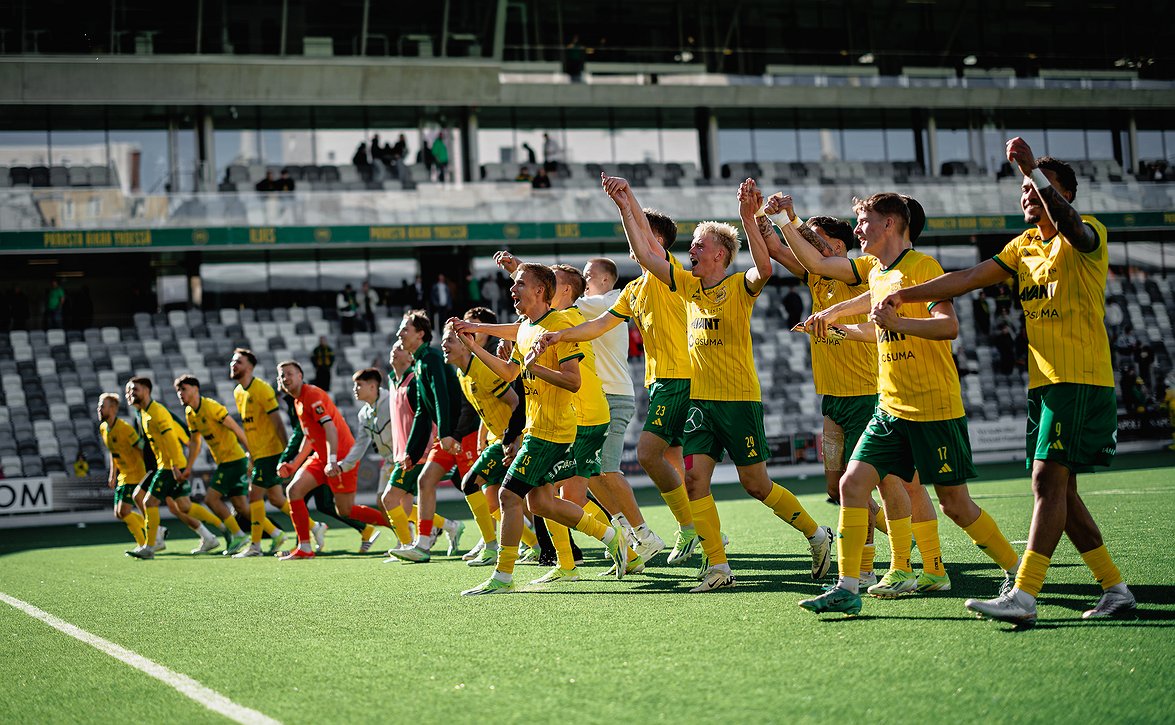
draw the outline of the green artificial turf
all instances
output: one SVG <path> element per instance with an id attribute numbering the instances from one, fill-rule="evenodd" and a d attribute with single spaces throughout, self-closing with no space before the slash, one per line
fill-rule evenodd
<path id="1" fill-rule="evenodd" d="M 993 597 L 1002 577 L 961 531 L 945 520 L 939 526 L 953 592 L 888 601 L 868 599 L 860 618 L 816 617 L 795 603 L 816 593 L 803 538 L 734 486 L 719 489 L 719 509 L 739 584 L 733 591 L 688 596 L 694 568 L 658 566 L 620 583 L 595 577 L 606 568 L 601 548 L 578 537 L 589 558 L 580 583 L 524 588 L 519 594 L 478 598 L 456 596 L 491 573 L 442 556 L 427 565 L 380 564 L 381 556 L 353 554 L 359 535 L 340 526 L 328 534 L 329 554 L 308 563 L 186 555 L 197 540 L 172 521 L 169 550 L 148 563 L 123 557 L 131 539 L 121 524 L 0 532 L 0 590 L 186 675 L 250 708 L 285 722 L 480 722 L 565 720 L 575 722 L 905 721 L 1168 722 L 1175 703 L 1169 686 L 1175 671 L 1175 558 L 1170 555 L 1175 469 L 1123 467 L 1082 478 L 1082 490 L 1141 606 L 1137 619 L 1118 622 L 1084 622 L 1079 615 L 1100 593 L 1071 544 L 1061 542 L 1040 601 L 1038 626 L 1028 632 L 970 617 L 961 604 L 966 597 Z M 6 605 L 0 603 L 0 722 L 202 722 L 221 719 L 170 688 Z M 972 493 L 1014 543 L 1026 540 L 1032 500 L 1027 480 L 1016 467 L 986 468 Z M 835 526 L 836 509 L 823 502 L 823 481 L 788 482 L 820 523 Z M 668 540 L 672 519 L 653 493 L 641 492 L 649 523 Z M 518 566 L 515 578 L 524 583 L 544 570 Z M 880 538 L 877 559 L 888 559 L 888 544 Z M 1154 455 L 1135 464 L 1171 463 Z M 471 521 L 465 546 L 478 538 Z"/>

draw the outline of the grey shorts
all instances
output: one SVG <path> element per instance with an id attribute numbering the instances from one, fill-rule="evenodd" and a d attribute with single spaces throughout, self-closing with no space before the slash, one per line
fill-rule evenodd
<path id="1" fill-rule="evenodd" d="M 624 444 L 625 432 L 635 412 L 635 400 L 633 396 L 606 394 L 611 416 L 608 430 L 608 434 L 601 452 L 601 473 L 619 472 Z"/>

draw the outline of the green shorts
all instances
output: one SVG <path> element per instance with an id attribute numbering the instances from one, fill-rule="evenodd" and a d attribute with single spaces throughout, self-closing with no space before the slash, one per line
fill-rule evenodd
<path id="1" fill-rule="evenodd" d="M 483 480 L 482 487 L 501 484 L 506 472 L 506 468 L 503 464 L 504 451 L 502 443 L 498 442 L 487 446 L 480 454 L 473 466 L 474 474 Z"/>
<path id="2" fill-rule="evenodd" d="M 134 506 L 133 494 L 137 484 L 125 484 L 123 485 L 116 485 L 114 492 L 114 506 L 117 507 L 124 503 Z"/>
<path id="3" fill-rule="evenodd" d="M 405 471 L 400 465 L 396 465 L 393 469 L 390 477 L 387 482 L 391 487 L 407 492 L 415 497 L 418 492 L 418 478 L 424 465 L 416 465 L 411 470 Z"/>
<path id="4" fill-rule="evenodd" d="M 249 486 L 248 465 L 248 458 L 242 458 L 238 460 L 218 464 L 212 475 L 209 484 L 209 488 L 218 492 L 224 497 L 228 498 L 247 495 Z"/>
<path id="5" fill-rule="evenodd" d="M 600 474 L 602 469 L 601 453 L 608 435 L 610 424 L 605 423 L 594 426 L 578 426 L 576 439 L 572 447 L 572 456 L 575 463 L 575 475 L 589 479 Z"/>
<path id="6" fill-rule="evenodd" d="M 1026 465 L 1031 469 L 1034 460 L 1057 461 L 1075 473 L 1091 472 L 1095 466 L 1110 466 L 1116 453 L 1117 441 L 1117 402 L 1114 388 L 1071 383 L 1057 383 L 1028 390 L 1026 438 Z"/>
<path id="7" fill-rule="evenodd" d="M 175 499 L 190 497 L 191 490 L 189 481 L 178 482 L 170 469 L 161 469 L 155 471 L 147 485 L 147 493 L 162 501 L 169 497 Z"/>
<path id="8" fill-rule="evenodd" d="M 689 409 L 690 397 L 690 379 L 656 379 L 649 387 L 649 400 L 648 413 L 643 430 L 650 432 L 664 440 L 671 446 L 682 446 L 684 438 L 684 429 Z"/>
<path id="9" fill-rule="evenodd" d="M 546 484 L 560 482 L 576 474 L 575 462 L 572 456 L 573 443 L 557 443 L 537 438 L 527 434 L 523 439 L 521 446 L 504 478 L 503 485 L 509 490 L 520 496 L 525 496 L 530 490 Z"/>
<path id="10" fill-rule="evenodd" d="M 898 418 L 877 407 L 851 458 L 871 465 L 881 478 L 893 474 L 908 482 L 913 480 L 916 470 L 923 485 L 959 485 L 978 475 L 973 464 L 966 417 L 937 421 L 910 421 Z"/>
<path id="11" fill-rule="evenodd" d="M 737 466 L 747 466 L 766 461 L 769 457 L 764 427 L 762 402 L 756 401 L 727 401 L 691 400 L 684 431 L 683 455 L 705 454 L 717 462 L 722 462 L 724 450 L 730 454 L 732 462 Z"/>
<path id="12" fill-rule="evenodd" d="M 840 397 L 828 395 L 822 396 L 821 412 L 844 431 L 844 449 L 846 456 L 851 454 L 872 417 L 877 406 L 878 396 L 874 395 Z"/>
<path id="13" fill-rule="evenodd" d="M 282 480 L 277 473 L 277 469 L 280 463 L 281 454 L 253 460 L 251 484 L 259 488 L 264 489 L 282 485 Z"/>

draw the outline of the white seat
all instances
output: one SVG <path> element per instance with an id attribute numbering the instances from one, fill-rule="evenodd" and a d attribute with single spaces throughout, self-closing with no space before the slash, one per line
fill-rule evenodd
<path id="1" fill-rule="evenodd" d="M 290 321 L 295 323 L 305 321 L 307 318 L 307 313 L 306 308 L 300 307 L 294 307 L 289 310 Z"/>
<path id="2" fill-rule="evenodd" d="M 121 336 L 119 328 L 115 327 L 103 327 L 100 331 L 102 342 L 109 344 L 119 343 L 121 340 Z"/>
<path id="3" fill-rule="evenodd" d="M 80 387 L 69 386 L 64 389 L 64 400 L 67 405 L 81 405 L 85 403 L 84 392 Z"/>
<path id="4" fill-rule="evenodd" d="M 66 341 L 64 330 L 54 328 L 56 329 L 51 329 L 46 332 L 46 338 L 49 345 L 64 345 Z"/>
<path id="5" fill-rule="evenodd" d="M 29 341 L 29 334 L 27 330 L 13 330 L 10 334 L 10 342 L 14 345 L 18 343 L 28 346 Z"/>
<path id="6" fill-rule="evenodd" d="M 169 326 L 176 328 L 186 327 L 187 323 L 187 316 L 185 312 L 181 310 L 172 310 L 167 313 L 167 318 Z"/>
<path id="7" fill-rule="evenodd" d="M 220 313 L 222 324 L 227 325 L 234 325 L 240 323 L 240 317 L 237 308 L 222 308 Z"/>
<path id="8" fill-rule="evenodd" d="M 85 342 L 70 342 L 69 347 L 70 357 L 76 361 L 83 360 L 89 357 L 90 352 L 89 348 Z"/>
<path id="9" fill-rule="evenodd" d="M 36 367 L 38 375 L 42 377 L 50 377 L 55 376 L 57 372 L 55 360 L 51 358 L 40 358 L 36 360 Z"/>

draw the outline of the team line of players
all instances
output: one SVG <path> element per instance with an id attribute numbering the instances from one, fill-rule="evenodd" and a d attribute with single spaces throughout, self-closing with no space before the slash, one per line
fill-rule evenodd
<path id="1" fill-rule="evenodd" d="M 435 486 L 454 473 L 482 536 L 465 558 L 472 565 L 494 565 L 494 575 L 464 595 L 512 592 L 514 564 L 537 558 L 538 546 L 527 519 L 544 519 L 557 562 L 537 583 L 576 580 L 579 574 L 569 528 L 602 541 L 618 578 L 641 571 L 665 543 L 648 528 L 619 469 L 620 447 L 633 407 L 620 324 L 631 319 L 644 335 L 649 409 L 637 456 L 679 524 L 669 564 L 685 562 L 699 544 L 704 554 L 696 594 L 735 586 L 710 485 L 715 465 L 729 454 L 744 489 L 807 539 L 815 580 L 829 569 L 833 532 L 817 524 L 792 493 L 769 478 L 761 394 L 753 358 L 749 317 L 776 260 L 803 279 L 813 294 L 813 314 L 802 327 L 810 335 L 814 377 L 825 417 L 824 450 L 830 497 L 841 504 L 836 545 L 840 577 L 822 595 L 799 603 L 814 612 L 859 613 L 861 586 L 879 598 L 951 588 L 941 557 L 935 510 L 923 484 L 934 485 L 941 508 L 1006 574 L 998 597 L 965 605 L 979 615 L 1028 625 L 1036 620 L 1035 600 L 1062 532 L 1069 536 L 1103 588 L 1102 598 L 1086 617 L 1118 616 L 1136 605 L 1077 491 L 1076 474 L 1110 462 L 1116 449 L 1116 406 L 1103 315 L 1108 256 L 1105 227 L 1073 210 L 1077 179 L 1066 163 L 1034 156 L 1022 139 L 1012 139 L 1006 153 L 1026 176 L 1020 202 L 1030 229 L 972 270 L 944 275 L 936 260 L 912 248 L 926 220 L 919 203 L 890 192 L 854 200 L 856 229 L 830 216 L 799 220 L 789 197 L 777 194 L 766 200 L 749 178 L 738 190 L 739 211 L 755 266 L 743 272 L 728 273 L 740 245 L 736 227 L 705 221 L 694 229 L 687 270 L 669 251 L 679 229 L 661 212 L 642 209 L 624 179 L 603 176 L 602 188 L 615 202 L 642 276 L 616 291 L 616 266 L 608 259 L 592 259 L 584 269 L 522 263 L 506 252 L 495 258 L 515 279 L 510 292 L 519 321 L 501 325 L 483 308 L 447 323 L 438 353 L 426 315 L 406 314 L 390 359 L 395 378 L 387 390 L 375 368 L 354 374 L 363 442 L 356 447 L 347 425 L 324 392 L 304 382 L 297 362 L 279 363 L 279 386 L 290 398 L 306 439 L 294 453 L 269 453 L 282 436 L 272 389 L 252 376 L 253 354 L 238 349 L 231 365 L 243 430 L 187 376 L 175 381 L 192 432 L 188 461 L 204 438 L 218 464 L 207 502 L 215 513 L 187 500 L 183 451 L 165 442 L 168 420 L 133 379 L 126 393 L 161 464 L 154 477 L 134 495 L 145 522 L 116 491 L 116 512 L 141 541 L 133 554 L 147 559 L 153 549 L 159 499 L 213 547 L 218 544 L 203 524 L 225 525 L 232 550 L 244 542 L 222 498 L 243 512 L 246 491 L 224 486 L 224 480 L 243 480 L 244 445 L 254 457 L 247 504 L 252 524 L 251 540 L 235 556 L 259 556 L 262 531 L 282 537 L 264 515 L 264 498 L 291 514 L 299 542 L 283 559 L 312 558 L 312 536 L 325 527 L 310 520 L 304 498 L 325 488 L 334 494 L 332 510 L 374 540 L 373 526 L 391 527 L 400 541 L 389 559 L 427 561 L 439 530 L 449 534 L 451 554 L 458 546 L 461 525 L 435 516 Z M 1024 296 L 1031 364 L 1027 445 L 1036 502 L 1027 552 L 1018 557 L 994 521 L 970 496 L 965 482 L 975 474 L 950 341 L 958 334 L 951 298 L 1010 277 L 1049 294 Z M 384 461 L 382 510 L 355 504 L 356 465 L 372 442 Z M 890 534 L 891 566 L 879 580 L 872 572 L 875 530 Z M 116 396 L 108 395 L 100 408 L 105 439 L 118 429 Z M 923 572 L 911 570 L 911 540 L 921 551 Z M 846 251 L 859 239 L 863 255 L 850 260 Z M 118 470 L 118 483 L 133 483 L 135 473 Z M 114 471 L 124 456 L 111 444 Z M 282 496 L 279 477 L 293 476 Z"/>

